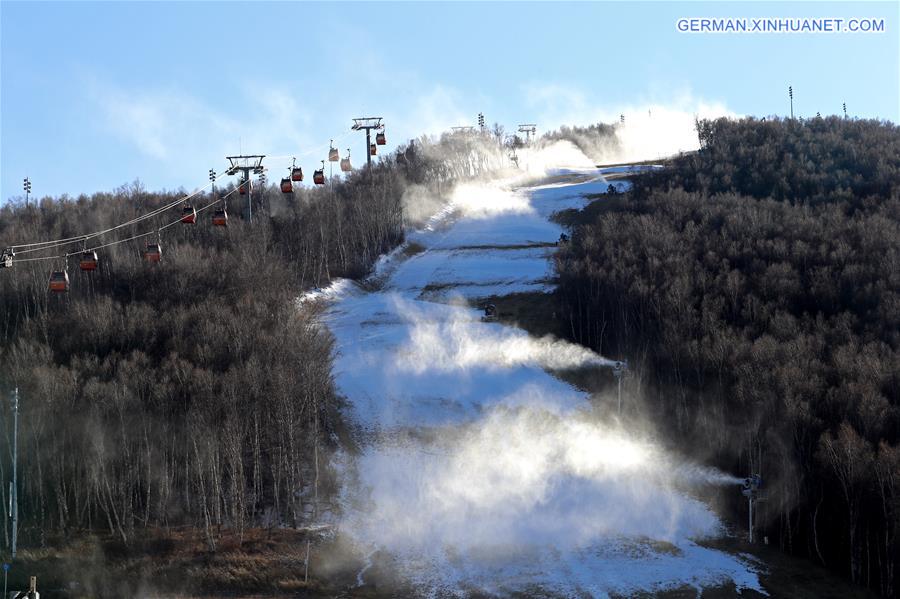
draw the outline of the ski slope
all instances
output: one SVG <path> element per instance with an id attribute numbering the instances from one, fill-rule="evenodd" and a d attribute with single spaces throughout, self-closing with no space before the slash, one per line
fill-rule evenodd
<path id="1" fill-rule="evenodd" d="M 549 184 L 474 183 L 457 186 L 448 205 L 421 230 L 409 233 L 407 245 L 382 259 L 365 287 L 342 281 L 315 296 L 329 302 L 323 318 L 337 341 L 334 375 L 339 392 L 347 398 L 347 419 L 355 425 L 360 453 L 344 453 L 340 469 L 343 485 L 341 530 L 363 554 L 390 561 L 393 570 L 423 596 L 506 596 L 518 591 L 540 596 L 607 596 L 687 586 L 701 588 L 733 581 L 737 588 L 761 589 L 754 563 L 701 545 L 696 541 L 726 534 L 712 509 L 692 496 L 692 489 L 706 484 L 734 484 L 732 478 L 696 465 L 680 463 L 643 434 L 623 429 L 592 414 L 587 395 L 551 374 L 555 370 L 611 363 L 587 349 L 560 340 L 535 338 L 516 328 L 480 321 L 481 314 L 467 300 L 524 291 L 552 290 L 551 256 L 562 229 L 548 219 L 555 211 L 584 205 L 584 194 L 605 192 L 608 185 L 599 170 L 554 171 Z M 368 569 L 361 570 L 358 583 L 364 584 Z"/>

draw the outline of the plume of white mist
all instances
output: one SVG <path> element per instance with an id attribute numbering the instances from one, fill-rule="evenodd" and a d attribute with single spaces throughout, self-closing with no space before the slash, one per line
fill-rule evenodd
<path id="1" fill-rule="evenodd" d="M 492 218 L 501 214 L 529 214 L 534 212 L 528 196 L 521 192 L 509 189 L 501 180 L 490 181 L 483 179 L 477 181 L 455 184 L 446 196 L 440 196 L 423 185 L 410 185 L 404 192 L 402 200 L 407 221 L 412 227 L 433 230 L 446 220 L 454 215 L 478 219 Z"/>
<path id="2" fill-rule="evenodd" d="M 492 218 L 501 214 L 531 214 L 535 212 L 526 193 L 510 189 L 499 182 L 477 182 L 475 183 L 463 183 L 455 186 L 450 196 L 450 205 L 463 216 L 474 219 L 481 219 Z"/>
<path id="3" fill-rule="evenodd" d="M 405 189 L 401 200 L 404 211 L 404 215 L 408 222 L 415 226 L 419 226 L 437 213 L 446 204 L 446 200 L 436 194 L 431 192 L 426 186 L 418 184 L 411 184 Z"/>
<path id="4" fill-rule="evenodd" d="M 460 551 L 481 550 L 502 554 L 505 550 L 525 546 L 549 546 L 562 551 L 580 548 L 605 538 L 640 537 L 671 541 L 710 536 L 722 532 L 718 519 L 704 504 L 676 490 L 678 470 L 657 446 L 591 420 L 583 412 L 555 413 L 532 407 L 510 409 L 502 406 L 489 412 L 482 421 L 426 447 L 397 446 L 372 449 L 360 458 L 359 471 L 370 500 L 363 516 L 350 526 L 350 533 L 361 541 L 374 542 L 400 554 L 427 551 L 443 552 L 450 547 Z"/>
<path id="5" fill-rule="evenodd" d="M 540 176 L 564 170 L 586 171 L 594 169 L 596 162 L 592 160 L 580 149 L 569 140 L 557 140 L 548 144 L 538 142 L 529 147 L 521 148 L 517 150 L 520 166 L 527 174 Z"/>
<path id="6" fill-rule="evenodd" d="M 738 485 L 742 484 L 744 479 L 723 472 L 715 468 L 691 463 L 680 463 L 673 466 L 672 471 L 674 477 L 679 480 L 689 485 L 695 485 L 699 484 L 717 486 Z"/>
<path id="7" fill-rule="evenodd" d="M 454 134 L 444 134 L 440 139 L 426 135 L 411 143 L 411 149 L 421 154 L 428 160 L 442 165 L 443 175 L 451 175 L 454 181 L 462 181 L 467 183 L 434 184 L 430 186 L 411 184 L 404 192 L 402 201 L 407 222 L 414 227 L 436 224 L 430 221 L 446 207 L 472 210 L 470 216 L 479 218 L 499 210 L 523 206 L 528 202 L 519 197 L 512 203 L 509 197 L 502 197 L 503 191 L 498 180 L 509 176 L 509 165 L 505 159 L 505 151 L 489 136 Z"/>
<path id="8" fill-rule="evenodd" d="M 524 331 L 510 327 L 485 326 L 471 318 L 471 311 L 456 310 L 449 319 L 437 321 L 422 313 L 413 303 L 396 296 L 394 300 L 397 312 L 410 322 L 408 342 L 398 351 L 395 365 L 398 370 L 421 373 L 427 370 L 440 372 L 463 371 L 474 368 L 502 369 L 527 365 L 556 370 L 569 369 L 592 365 L 611 366 L 613 362 L 584 347 L 548 336 L 534 339 Z"/>
<path id="9" fill-rule="evenodd" d="M 625 122 L 616 127 L 617 146 L 607 146 L 596 158 L 601 162 L 608 163 L 630 162 L 662 158 L 684 152 L 693 151 L 699 149 L 699 140 L 695 124 L 697 119 L 737 116 L 722 105 L 699 103 L 693 112 L 688 112 L 682 109 L 659 105 L 649 105 L 627 111 Z"/>
<path id="10" fill-rule="evenodd" d="M 595 164 L 622 163 L 660 159 L 683 152 L 689 152 L 700 148 L 694 121 L 721 117 L 736 118 L 740 117 L 721 103 L 705 101 L 688 93 L 679 94 L 666 103 L 655 102 L 591 108 L 589 99 L 577 90 L 567 89 L 556 86 L 539 86 L 530 88 L 533 104 L 540 116 L 538 120 L 549 130 L 563 126 L 584 126 L 596 123 L 605 123 L 616 126 L 612 136 L 593 130 L 570 131 L 577 144 Z"/>

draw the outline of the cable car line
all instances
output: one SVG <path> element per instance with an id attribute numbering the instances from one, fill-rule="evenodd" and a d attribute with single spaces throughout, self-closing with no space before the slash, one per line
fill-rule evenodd
<path id="1" fill-rule="evenodd" d="M 101 236 L 121 228 L 139 223 L 146 219 L 154 217 L 187 201 L 203 192 L 215 183 L 211 181 L 193 192 L 170 203 L 155 209 L 145 214 L 107 229 L 93 232 L 79 236 L 41 242 L 8 246 L 18 254 L 47 250 L 52 248 L 79 242 L 84 242 L 90 239 Z"/>
<path id="2" fill-rule="evenodd" d="M 152 231 L 88 248 L 87 242 L 126 227 L 133 226 L 159 215 L 178 206 L 182 206 L 182 214 L 179 219 L 156 229 L 156 233 L 179 223 L 196 224 L 196 214 L 221 203 L 224 207 L 219 209 L 213 219 L 214 226 L 227 226 L 227 216 L 225 199 L 236 191 L 245 192 L 245 187 L 250 181 L 242 181 L 232 191 L 199 209 L 194 209 L 189 200 L 205 192 L 209 187 L 215 188 L 216 181 L 222 177 L 230 176 L 226 167 L 225 173 L 218 176 L 213 175 L 209 182 L 190 193 L 156 209 L 109 228 L 71 237 L 30 243 L 8 245 L 2 255 L 5 266 L 10 266 L 15 262 L 34 262 L 63 259 L 80 254 L 83 261 L 91 262 L 92 266 L 82 270 L 95 270 L 97 262 L 96 250 L 152 235 Z M 281 189 L 285 193 L 288 184 L 293 189 L 293 181 L 303 181 L 302 169 L 296 165 L 296 157 L 321 153 L 318 147 L 302 153 L 280 156 L 268 156 L 273 159 L 291 158 L 290 177 L 283 179 Z M 349 147 L 345 158 L 339 158 L 334 141 L 339 144 L 352 135 L 351 131 L 329 141 L 328 150 L 329 163 L 339 160 L 342 172 L 348 172 L 352 170 Z M 53 255 L 30 258 L 16 258 L 17 255 L 53 250 L 77 243 L 82 245 L 80 250 Z M 386 144 L 384 134 L 380 133 L 369 149 L 370 156 L 376 153 L 376 146 Z M 321 167 L 314 174 L 314 185 L 324 185 L 324 160 Z M 270 169 L 264 167 L 263 174 Z"/>
<path id="3" fill-rule="evenodd" d="M 145 214 L 105 230 L 98 231 L 76 237 L 68 238 L 52 241 L 21 245 L 11 246 L 12 249 L 24 247 L 29 248 L 15 252 L 19 254 L 41 251 L 86 240 L 101 236 L 121 228 L 139 223 L 146 219 L 154 217 L 194 197 L 213 184 L 210 183 L 186 196 Z M 43 247 L 32 247 L 39 245 Z"/>
<path id="4" fill-rule="evenodd" d="M 182 222 L 181 217 L 180 219 L 171 222 L 149 231 L 89 248 L 57 255 L 32 258 L 14 258 L 13 263 L 35 262 L 51 260 L 64 260 L 70 256 L 74 256 L 86 252 L 93 252 L 104 248 L 149 236 L 158 233 L 163 230 Z M 225 199 L 237 191 L 237 187 L 223 196 L 202 207 L 196 209 L 197 213 L 202 212 L 220 203 L 223 203 Z"/>

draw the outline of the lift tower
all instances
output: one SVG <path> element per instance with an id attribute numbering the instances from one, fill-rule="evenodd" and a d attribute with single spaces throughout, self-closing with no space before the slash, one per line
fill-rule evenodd
<path id="1" fill-rule="evenodd" d="M 371 131 L 374 130 L 378 131 L 384 129 L 384 124 L 381 122 L 384 117 L 362 117 L 353 119 L 354 122 L 350 130 L 366 130 L 366 146 L 367 166 L 371 166 Z"/>
<path id="2" fill-rule="evenodd" d="M 536 124 L 531 123 L 529 124 L 520 124 L 518 127 L 518 132 L 525 133 L 526 137 L 526 144 L 530 145 L 532 136 L 536 136 Z"/>
<path id="3" fill-rule="evenodd" d="M 266 155 L 240 155 L 236 156 L 227 156 L 230 166 L 226 172 L 227 175 L 235 175 L 239 173 L 243 174 L 242 183 L 246 183 L 247 187 L 248 220 L 252 225 L 252 186 L 250 183 L 250 174 L 262 174 L 265 170 L 261 164 Z"/>

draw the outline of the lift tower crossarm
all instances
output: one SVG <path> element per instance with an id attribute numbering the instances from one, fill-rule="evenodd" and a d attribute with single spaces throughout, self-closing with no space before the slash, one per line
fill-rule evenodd
<path id="1" fill-rule="evenodd" d="M 384 124 L 382 123 L 383 117 L 361 117 L 352 119 L 354 124 L 351 126 L 351 130 L 366 130 L 366 146 L 367 166 L 371 166 L 371 130 L 384 130 Z"/>
<path id="2" fill-rule="evenodd" d="M 243 181 L 248 184 L 247 192 L 248 200 L 248 220 L 252 225 L 252 188 L 249 183 L 251 173 L 256 174 L 260 174 L 264 173 L 265 169 L 261 164 L 266 155 L 240 155 L 236 156 L 225 156 L 231 165 L 226 172 L 227 175 L 235 175 L 240 172 L 243 173 Z"/>
<path id="3" fill-rule="evenodd" d="M 518 124 L 518 132 L 526 134 L 526 143 L 530 144 L 532 136 L 536 136 L 536 124 L 530 123 L 524 124 Z"/>

